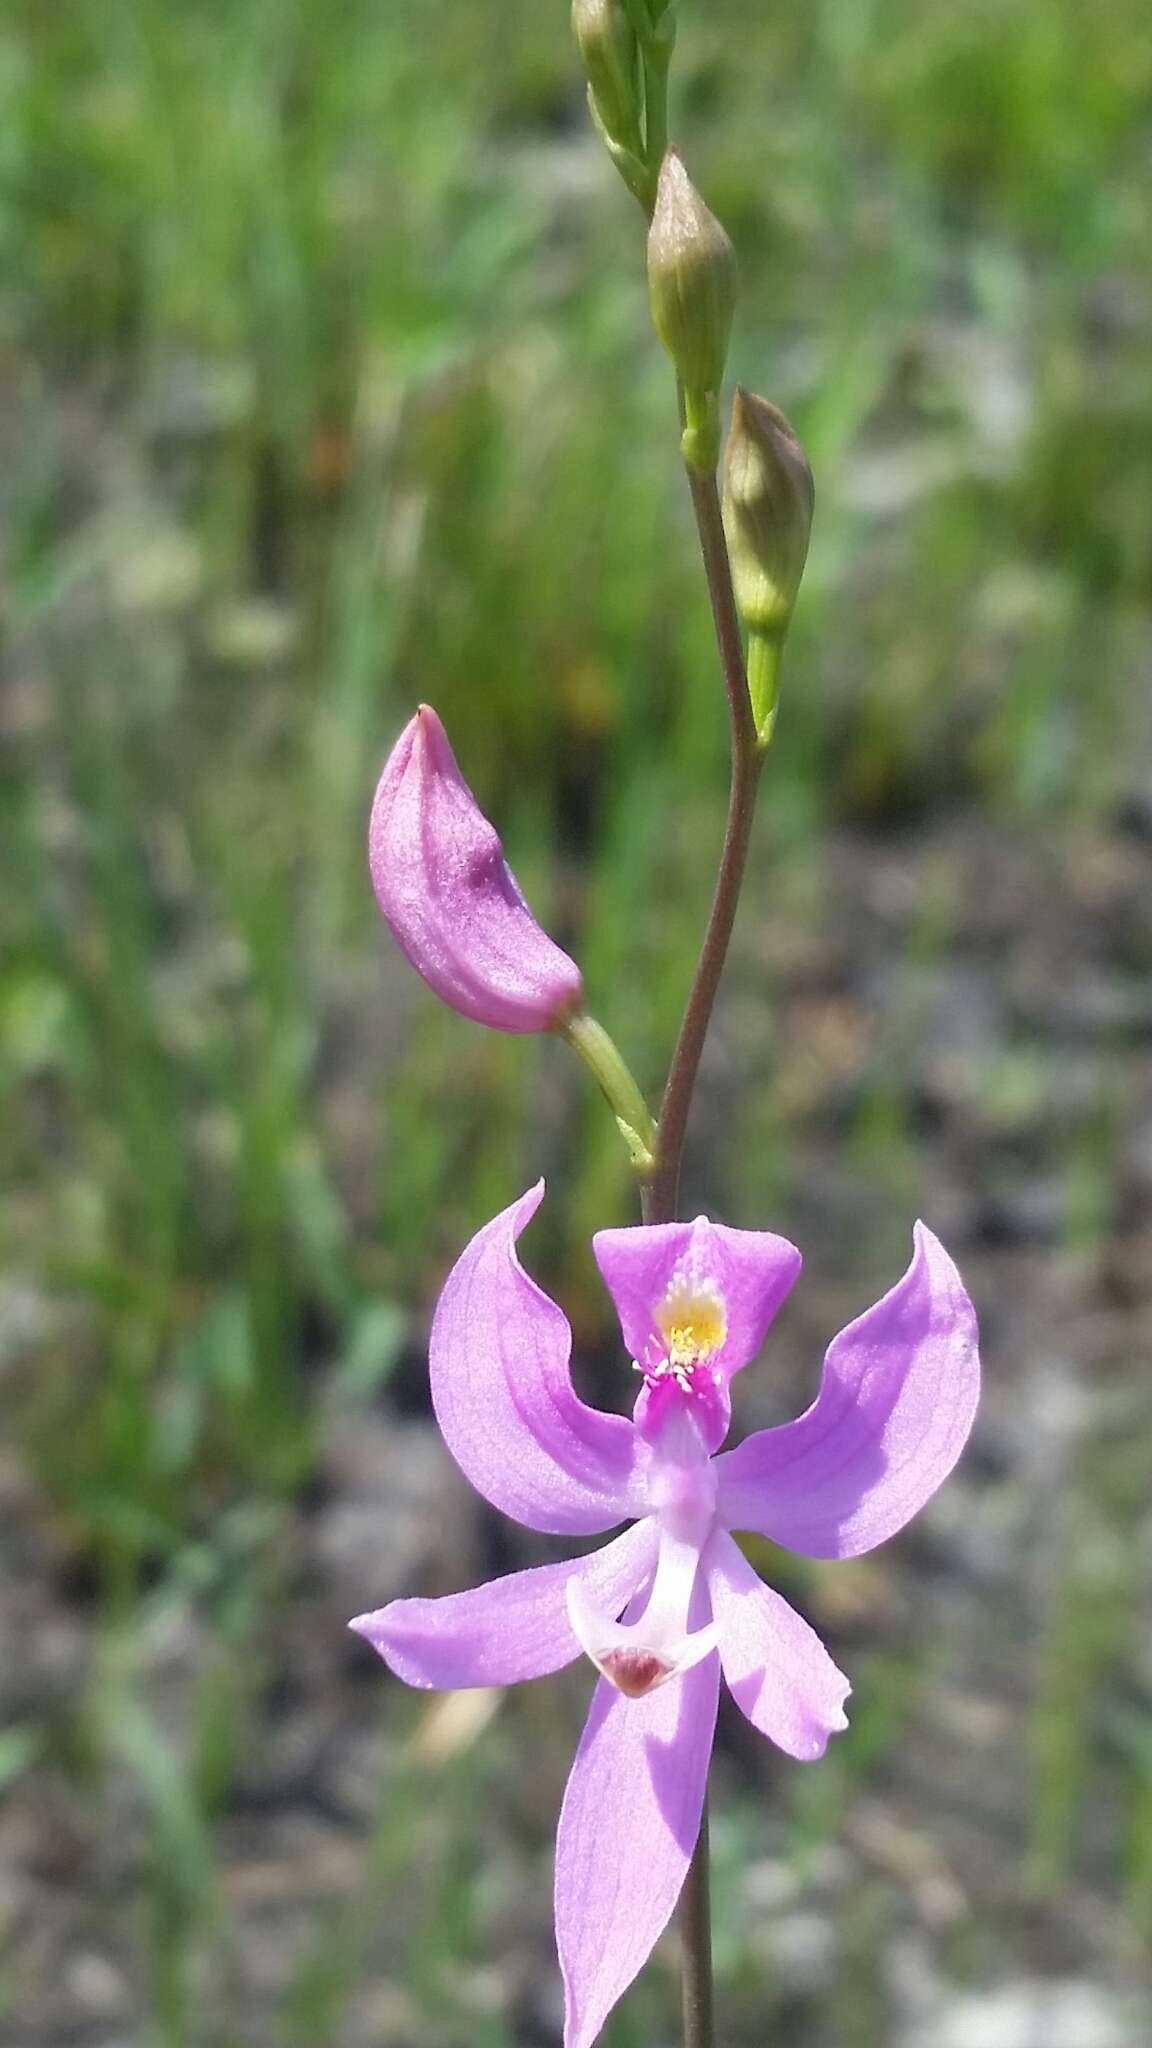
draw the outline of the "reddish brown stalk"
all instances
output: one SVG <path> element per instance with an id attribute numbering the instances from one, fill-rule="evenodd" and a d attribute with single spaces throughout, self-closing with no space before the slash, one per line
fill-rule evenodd
<path id="1" fill-rule="evenodd" d="M 642 1190 L 642 1212 L 645 1222 L 665 1222 L 674 1219 L 686 1128 L 701 1057 L 730 940 L 743 879 L 763 755 L 755 732 L 715 477 L 688 473 L 727 694 L 731 740 L 731 771 L 726 831 L 709 919 L 670 1066 L 659 1115 L 657 1163 Z"/>
<path id="2" fill-rule="evenodd" d="M 640 1190 L 644 1222 L 661 1223 L 675 1219 L 683 1146 L 700 1060 L 731 936 L 745 868 L 763 752 L 757 740 L 715 476 L 688 471 L 690 487 L 727 694 L 731 742 L 731 771 L 726 829 L 711 910 L 665 1086 L 657 1130 L 656 1164 Z M 705 1799 L 697 1842 L 685 1879 L 679 1909 L 682 1956 L 683 2048 L 714 2048 L 708 1813 Z"/>

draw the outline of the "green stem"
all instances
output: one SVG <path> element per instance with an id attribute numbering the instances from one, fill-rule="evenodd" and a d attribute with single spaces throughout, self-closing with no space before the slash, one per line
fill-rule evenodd
<path id="1" fill-rule="evenodd" d="M 633 1165 L 639 1175 L 648 1176 L 656 1165 L 657 1136 L 656 1128 L 637 1082 L 610 1036 L 597 1020 L 581 1010 L 555 1027 L 589 1067 L 608 1102 L 627 1145 Z"/>
<path id="2" fill-rule="evenodd" d="M 771 632 L 753 628 L 749 633 L 747 670 L 752 715 L 761 747 L 766 749 L 774 730 L 779 691 L 783 633 L 778 629 Z"/>

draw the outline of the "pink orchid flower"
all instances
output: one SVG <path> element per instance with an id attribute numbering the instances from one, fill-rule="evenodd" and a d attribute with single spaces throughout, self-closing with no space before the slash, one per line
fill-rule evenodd
<path id="1" fill-rule="evenodd" d="M 385 765 L 374 799 L 369 830 L 369 862 L 378 905 L 409 962 L 442 1000 L 466 1016 L 495 1028 L 521 1033 L 549 1030 L 580 1005 L 583 985 L 578 967 L 539 927 L 505 861 L 499 836 L 479 808 L 459 769 L 442 722 L 432 708 L 422 705 L 404 730 Z"/>
<path id="2" fill-rule="evenodd" d="M 779 1236 L 696 1222 L 601 1231 L 593 1247 L 642 1381 L 632 1420 L 584 1405 L 569 1379 L 571 1331 L 564 1315 L 521 1268 L 515 1242 L 542 1199 L 542 1182 L 478 1232 L 448 1277 L 431 1328 L 430 1367 L 434 1409 L 448 1448 L 470 1482 L 498 1509 L 536 1531 L 587 1536 L 631 1519 L 634 1526 L 588 1557 L 526 1570 L 448 1598 L 398 1600 L 351 1623 L 407 1684 L 422 1687 L 500 1686 L 553 1672 L 585 1651 L 601 1674 L 562 1804 L 556 1853 L 555 1926 L 567 1997 L 565 2048 L 589 2048 L 671 1917 L 698 1834 L 722 1675 L 748 1720 L 794 1759 L 816 1759 L 844 1721 L 848 1685 L 811 1627 L 753 1572 L 730 1531 L 754 1531 L 809 1557 L 850 1558 L 886 1540 L 924 1505 L 954 1465 L 971 1428 L 980 1382 L 975 1314 L 954 1265 L 930 1230 L 917 1223 L 913 1261 L 901 1281 L 831 1342 L 815 1403 L 794 1422 L 756 1433 L 725 1453 L 732 1377 L 755 1356 L 802 1263 L 797 1249 Z"/>

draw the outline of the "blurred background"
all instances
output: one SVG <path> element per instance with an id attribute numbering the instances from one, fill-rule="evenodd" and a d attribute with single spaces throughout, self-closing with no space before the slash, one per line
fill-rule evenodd
<path id="1" fill-rule="evenodd" d="M 552 1828 L 591 1677 L 439 1702 L 405 1692 L 344 1628 L 352 1612 L 554 1554 L 471 1497 L 429 1424 L 426 1320 L 447 1265 L 478 1225 L 545 1170 L 551 1192 L 525 1256 L 570 1312 L 588 1385 L 609 1405 L 632 1393 L 587 1237 L 635 1214 L 623 1147 L 562 1046 L 491 1035 L 436 1007 L 379 925 L 364 868 L 365 813 L 383 754 L 418 700 L 434 701 L 535 907 L 584 967 L 591 1000 L 653 1091 L 662 1075 L 711 888 L 726 793 L 723 704 L 675 442 L 669 369 L 647 327 L 640 216 L 589 130 L 563 0 L 10 0 L 0 23 L 1 1100 L 0 1928 L 2 2048 L 556 2048 L 560 2002 L 548 1916 Z M 717 1972 L 730 2048 L 1139 2048 L 1152 2040 L 1152 568 L 1152 49 L 1144 1 L 985 0 L 957 9 L 922 0 L 682 0 L 672 130 L 738 248 L 743 288 L 732 370 L 794 417 L 817 471 L 818 516 L 741 920 L 690 1131 L 685 1203 L 799 1241 L 807 1270 L 742 1398 L 738 1426 L 785 1417 L 810 1399 L 826 1339 L 901 1272 L 921 1212 L 958 1257 L 982 1314 L 988 1390 L 976 1440 L 931 1512 L 888 1549 L 844 1567 L 756 1557 L 820 1628 L 855 1683 L 853 1726 L 819 1767 L 794 1766 L 724 1715 L 716 1773 Z M 670 2048 L 677 2036 L 671 1943 L 608 2027 L 608 2048 Z"/>

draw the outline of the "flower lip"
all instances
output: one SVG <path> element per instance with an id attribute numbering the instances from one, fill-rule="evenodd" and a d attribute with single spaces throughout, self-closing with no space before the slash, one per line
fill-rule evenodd
<path id="1" fill-rule="evenodd" d="M 627 1350 L 650 1385 L 671 1381 L 687 1392 L 724 1385 L 755 1356 L 778 1309 L 793 1285 L 801 1264 L 800 1252 L 783 1237 L 715 1224 L 702 1215 L 691 1222 L 602 1230 L 592 1244 L 603 1279 L 615 1301 Z"/>
<path id="2" fill-rule="evenodd" d="M 710 1276 L 699 1279 L 680 1271 L 675 1273 L 663 1298 L 655 1307 L 653 1318 L 655 1327 L 643 1360 L 636 1363 L 650 1382 L 670 1375 L 684 1392 L 691 1392 L 696 1369 L 709 1363 L 725 1346 L 728 1328 L 725 1300 Z"/>

